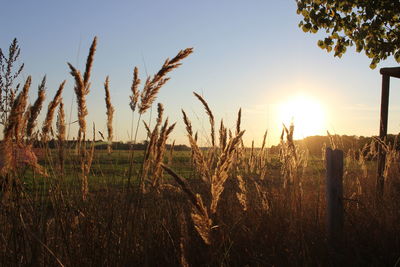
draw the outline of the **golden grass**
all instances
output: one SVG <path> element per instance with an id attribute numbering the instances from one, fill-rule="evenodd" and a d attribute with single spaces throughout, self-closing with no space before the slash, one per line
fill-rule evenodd
<path id="1" fill-rule="evenodd" d="M 172 60 L 167 59 L 157 74 L 152 77 L 148 77 L 142 90 L 141 97 L 141 102 L 139 105 L 139 113 L 142 114 L 146 112 L 151 106 L 155 100 L 158 93 L 160 89 L 170 78 L 165 76 L 174 69 L 175 69 L 181 65 L 180 61 L 181 61 L 188 56 L 193 52 L 193 48 L 189 48 L 180 51 Z M 132 89 L 133 93 L 133 98 L 135 98 L 135 90 Z M 134 85 L 136 80 L 134 74 Z"/>
<path id="2" fill-rule="evenodd" d="M 0 265 L 131 266 L 194 266 L 198 265 L 223 266 L 354 265 L 394 265 L 398 257 L 399 240 L 395 234 L 399 231 L 399 154 L 396 149 L 397 140 L 393 143 L 377 140 L 359 150 L 347 151 L 345 176 L 346 242 L 342 251 L 332 252 L 326 241 L 324 214 L 323 181 L 320 166 L 310 162 L 306 148 L 293 140 L 294 126 L 284 127 L 279 147 L 280 158 L 269 158 L 265 131 L 261 147 L 246 148 L 243 143 L 242 110 L 239 109 L 235 128 L 229 130 L 221 119 L 218 132 L 214 131 L 216 119 L 205 99 L 194 93 L 203 106 L 210 121 L 210 148 L 200 148 L 197 132 L 183 109 L 182 113 L 192 157 L 182 164 L 175 156 L 174 143 L 167 152 L 167 144 L 176 124 L 170 122 L 161 103 L 157 105 L 157 116 L 155 124 L 144 122 L 148 144 L 141 158 L 129 156 L 131 174 L 125 169 L 119 184 L 115 182 L 118 163 L 114 154 L 103 154 L 95 149 L 95 124 L 92 142 L 85 143 L 87 109 L 86 104 L 97 41 L 95 37 L 89 51 L 84 76 L 69 63 L 70 70 L 75 82 L 74 89 L 77 96 L 79 129 L 78 139 L 82 142 L 78 156 L 70 152 L 65 139 L 65 111 L 61 94 L 64 82 L 50 103 L 42 129 L 44 140 L 49 141 L 54 113 L 58 105 L 56 128 L 58 154 L 47 148 L 43 168 L 34 159 L 31 144 L 39 143 L 33 131 L 45 96 L 45 78 L 39 86 L 38 97 L 33 106 L 27 108 L 27 95 L 32 80 L 29 76 L 13 104 L 2 143 L 1 196 L 3 202 L 0 206 Z M 160 89 L 168 80 L 167 74 L 180 65 L 182 60 L 192 53 L 192 49 L 186 49 L 170 60 L 166 60 L 159 72 L 147 79 L 140 93 L 138 87 L 140 83 L 138 69 L 134 68 L 130 102 L 131 110 L 142 115 L 152 106 Z M 373 182 L 369 158 L 378 144 L 388 153 L 385 177 L 389 187 L 384 199 L 385 209 L 379 209 L 372 200 Z M 113 142 L 112 121 L 114 110 L 111 101 L 108 76 L 104 84 L 107 113 L 108 143 Z M 139 190 L 130 190 L 130 174 L 135 178 L 133 185 Z M 51 174 L 49 178 L 41 180 L 47 170 Z M 332 142 L 341 143 L 336 137 L 331 136 Z M 106 167 L 114 168 L 106 174 Z M 57 155 L 59 161 L 52 159 L 53 155 Z M 20 155 L 32 156 L 27 160 Z M 49 142 L 40 144 L 48 147 Z"/>
<path id="3" fill-rule="evenodd" d="M 138 76 L 138 68 L 136 67 L 135 66 L 133 74 L 133 78 L 131 88 L 132 94 L 130 97 L 131 102 L 130 103 L 130 107 L 133 113 L 135 111 L 139 98 L 140 92 L 139 94 L 138 86 L 139 86 L 141 81 Z"/>
<path id="4" fill-rule="evenodd" d="M 39 115 L 43 105 L 43 103 L 45 99 L 45 92 L 46 76 L 44 76 L 41 83 L 38 88 L 38 94 L 37 98 L 34 103 L 29 109 L 29 117 L 27 122 L 26 133 L 27 137 L 30 138 L 36 125 L 36 120 Z"/>
<path id="5" fill-rule="evenodd" d="M 113 120 L 114 108 L 111 102 L 111 98 L 109 90 L 109 77 L 107 76 L 104 84 L 105 92 L 105 96 L 107 121 L 108 142 L 108 153 L 111 153 L 111 146 L 113 139 Z"/>
<path id="6" fill-rule="evenodd" d="M 61 97 L 63 89 L 65 85 L 66 81 L 64 80 L 60 85 L 52 101 L 49 103 L 45 120 L 44 120 L 42 128 L 42 134 L 43 140 L 45 143 L 48 139 L 48 135 L 51 130 L 54 114 L 56 109 L 60 102 L 62 97 Z"/>

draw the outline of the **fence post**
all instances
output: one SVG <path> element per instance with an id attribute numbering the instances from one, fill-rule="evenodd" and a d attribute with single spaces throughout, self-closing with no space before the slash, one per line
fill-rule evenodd
<path id="1" fill-rule="evenodd" d="M 340 244 L 343 236 L 343 151 L 339 150 L 333 150 L 330 148 L 326 148 L 326 189 L 327 211 L 327 230 L 329 243 L 334 247 Z"/>
<path id="2" fill-rule="evenodd" d="M 387 135 L 388 121 L 388 115 L 389 97 L 389 93 L 390 75 L 384 74 L 381 69 L 382 77 L 382 82 L 381 103 L 380 120 L 379 137 L 383 142 Z M 378 148 L 378 165 L 377 176 L 376 187 L 377 199 L 378 203 L 379 203 L 384 193 L 384 178 L 383 174 L 385 166 L 386 154 L 385 150 L 380 146 Z"/>

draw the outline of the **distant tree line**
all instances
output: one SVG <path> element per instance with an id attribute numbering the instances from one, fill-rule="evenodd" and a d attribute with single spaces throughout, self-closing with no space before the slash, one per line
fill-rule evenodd
<path id="1" fill-rule="evenodd" d="M 315 156 L 319 156 L 323 154 L 322 150 L 324 146 L 333 148 L 334 147 L 343 150 L 345 153 L 352 149 L 356 154 L 361 151 L 366 155 L 374 149 L 376 151 L 378 143 L 373 141 L 375 137 L 356 136 L 340 135 L 332 135 L 330 136 L 312 136 L 304 138 L 305 139 L 295 141 L 298 145 L 303 147 L 308 150 L 310 155 Z M 396 142 L 395 148 L 400 151 L 400 140 L 397 140 L 398 136 L 397 135 L 389 134 L 387 137 L 386 143 L 392 145 Z M 279 153 L 280 145 L 280 144 L 272 146 L 270 150 L 271 153 Z"/>
<path id="2" fill-rule="evenodd" d="M 148 145 L 148 141 L 144 141 L 140 143 L 133 144 L 126 142 L 118 141 L 120 142 L 112 142 L 112 146 L 111 146 L 113 150 L 128 150 L 132 148 L 135 150 L 145 150 Z M 108 143 L 101 140 L 95 140 L 94 145 L 96 150 L 107 150 Z M 51 149 L 57 148 L 59 142 L 55 139 L 50 139 L 52 140 L 47 141 L 47 147 Z M 186 151 L 190 150 L 190 147 L 181 144 L 179 145 L 174 145 L 173 150 L 176 151 Z M 64 143 L 65 147 L 70 148 L 74 148 L 77 144 L 77 140 L 66 140 Z M 41 141 L 37 141 L 32 144 L 34 148 L 39 148 L 44 146 L 44 143 Z M 90 146 L 93 141 L 89 140 L 86 143 L 87 146 Z M 173 145 L 167 144 L 166 147 L 169 151 Z M 1 139 L 0 144 L 3 143 Z"/>
<path id="3" fill-rule="evenodd" d="M 317 156 L 321 155 L 323 147 L 334 147 L 342 150 L 347 153 L 349 150 L 358 151 L 364 149 L 364 153 L 368 153 L 371 149 L 370 145 L 373 144 L 374 137 L 339 135 L 332 135 L 330 136 L 310 136 L 300 140 L 295 141 L 296 144 L 307 149 L 310 155 Z M 140 143 L 132 144 L 129 142 L 112 142 L 112 150 L 128 150 L 132 148 L 135 150 L 145 150 L 148 145 L 148 141 L 145 140 Z M 396 141 L 396 149 L 400 151 L 400 139 L 398 135 L 388 134 L 386 143 L 393 145 Z M 107 143 L 102 140 L 95 140 L 95 150 L 107 150 Z M 190 151 L 191 148 L 182 144 L 174 145 L 173 150 L 176 151 Z M 77 144 L 77 140 L 65 140 L 65 147 L 74 148 Z M 52 139 L 47 142 L 47 147 L 51 149 L 57 148 L 57 140 Z M 280 144 L 272 146 L 268 152 L 274 154 L 279 152 L 280 148 Z M 36 148 L 43 147 L 43 142 L 37 141 L 32 144 Z M 167 143 L 166 147 L 169 151 L 172 145 Z M 89 139 L 86 143 L 89 146 L 93 142 Z M 202 150 L 207 150 L 207 147 L 201 147 Z M 375 141 L 375 150 L 377 145 Z M 3 142 L 0 139 L 0 144 Z"/>

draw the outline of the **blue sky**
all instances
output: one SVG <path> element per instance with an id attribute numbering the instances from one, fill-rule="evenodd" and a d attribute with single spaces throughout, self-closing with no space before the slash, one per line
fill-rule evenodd
<path id="1" fill-rule="evenodd" d="M 222 118 L 229 127 L 234 127 L 238 109 L 243 108 L 242 128 L 246 129 L 245 139 L 248 145 L 254 138 L 256 145 L 260 144 L 264 131 L 269 128 L 268 144 L 275 144 L 282 128 L 278 108 L 290 98 L 299 94 L 312 98 L 324 107 L 325 117 L 324 124 L 316 134 L 325 133 L 327 129 L 332 133 L 355 135 L 372 135 L 378 132 L 381 77 L 378 68 L 386 66 L 398 66 L 393 59 L 381 63 L 376 70 L 369 69 L 369 60 L 363 53 L 359 54 L 351 49 L 339 60 L 316 46 L 319 35 L 304 34 L 297 26 L 300 18 L 296 13 L 296 2 L 291 0 L 217 1 L 206 0 L 202 1 L 92 1 L 13 1 L 3 0 L 2 7 L 0 37 L 0 47 L 5 50 L 14 37 L 18 38 L 22 50 L 21 59 L 26 65 L 23 77 L 32 76 L 35 90 L 44 73 L 48 78 L 48 99 L 52 97 L 61 80 L 68 79 L 63 98 L 68 109 L 72 106 L 72 120 L 76 119 L 76 106 L 73 102 L 73 81 L 68 72 L 66 61 L 82 69 L 93 37 L 98 35 L 98 47 L 94 64 L 91 92 L 88 97 L 89 125 L 94 122 L 99 130 L 105 131 L 105 109 L 103 84 L 105 77 L 109 74 L 112 100 L 116 109 L 114 125 L 117 139 L 127 140 L 131 122 L 131 113 L 128 105 L 133 67 L 138 66 L 142 78 L 157 71 L 167 57 L 172 57 L 181 49 L 194 46 L 194 53 L 184 61 L 182 66 L 171 74 L 171 81 L 161 90 L 156 102 L 163 103 L 170 120 L 179 122 L 172 136 L 179 143 L 186 143 L 185 132 L 180 113 L 182 108 L 189 114 L 195 128 L 199 130 L 202 143 L 207 145 L 208 119 L 200 104 L 193 96 L 192 91 L 200 93 L 208 102 L 218 121 Z M 399 81 L 392 81 L 389 131 L 396 133 L 400 131 Z M 33 103 L 36 92 L 32 89 L 31 98 Z M 76 128 L 71 127 L 71 135 L 76 135 Z M 314 121 L 312 114 L 308 120 Z M 138 138 L 143 140 L 143 132 Z"/>

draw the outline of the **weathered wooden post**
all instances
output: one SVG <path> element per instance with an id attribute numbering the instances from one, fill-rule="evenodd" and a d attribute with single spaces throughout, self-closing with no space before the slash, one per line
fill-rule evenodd
<path id="1" fill-rule="evenodd" d="M 380 72 L 382 76 L 381 106 L 380 117 L 379 136 L 382 141 L 387 137 L 388 120 L 389 93 L 390 83 L 390 77 L 400 78 L 400 67 L 395 67 L 391 68 L 381 68 Z M 377 198 L 379 199 L 383 196 L 384 190 L 384 178 L 383 174 L 385 166 L 386 154 L 385 150 L 379 145 L 378 152 L 378 164 L 376 186 Z"/>
<path id="2" fill-rule="evenodd" d="M 333 150 L 330 148 L 326 148 L 326 188 L 327 210 L 327 226 L 328 240 L 332 247 L 336 247 L 341 242 L 343 235 L 343 218 L 344 220 L 343 211 L 343 151 L 339 150 Z"/>

